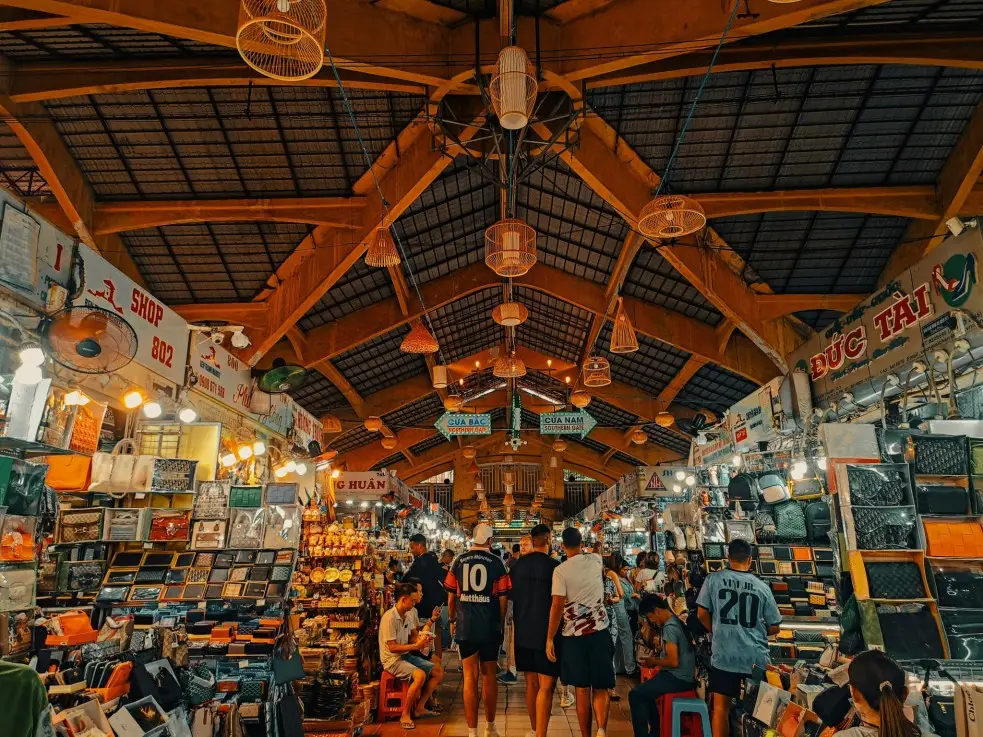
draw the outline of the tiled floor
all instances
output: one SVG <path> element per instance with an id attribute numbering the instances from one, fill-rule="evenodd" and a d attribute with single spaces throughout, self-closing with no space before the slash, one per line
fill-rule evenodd
<path id="1" fill-rule="evenodd" d="M 410 732 L 400 728 L 398 722 L 368 725 L 364 734 L 370 736 L 393 737 L 466 737 L 468 733 L 462 702 L 463 692 L 462 674 L 457 670 L 457 657 L 449 654 L 445 659 L 447 674 L 439 692 L 439 696 L 445 712 L 439 717 L 421 719 L 416 722 L 416 729 Z M 520 674 L 519 682 L 507 687 L 499 683 L 497 725 L 500 737 L 524 737 L 530 726 L 524 700 L 525 685 Z M 622 697 L 620 702 L 612 702 L 607 733 L 611 737 L 631 737 L 632 733 L 628 705 L 627 694 L 633 684 L 630 680 L 619 678 L 618 692 Z M 560 709 L 558 694 L 555 698 L 548 733 L 550 737 L 580 737 L 575 708 Z M 484 735 L 484 712 L 482 706 L 479 710 L 479 737 Z"/>

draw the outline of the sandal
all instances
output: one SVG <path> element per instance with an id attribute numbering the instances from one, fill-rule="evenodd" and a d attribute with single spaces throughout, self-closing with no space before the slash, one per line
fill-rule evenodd
<path id="1" fill-rule="evenodd" d="M 438 716 L 439 712 L 434 711 L 424 708 L 422 711 L 414 715 L 413 719 L 418 719 L 425 718 L 433 716 Z"/>
<path id="2" fill-rule="evenodd" d="M 405 730 L 411 730 L 415 729 L 416 725 L 412 720 L 408 721 L 405 721 L 401 719 L 399 723 L 401 728 Z"/>

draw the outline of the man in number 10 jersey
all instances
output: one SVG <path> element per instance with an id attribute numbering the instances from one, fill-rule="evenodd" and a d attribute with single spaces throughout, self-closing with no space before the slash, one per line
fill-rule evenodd
<path id="1" fill-rule="evenodd" d="M 493 530 L 488 524 L 477 524 L 473 532 L 473 547 L 455 559 L 443 583 L 448 592 L 449 618 L 457 640 L 464 669 L 464 703 L 470 737 L 476 737 L 478 713 L 478 674 L 481 670 L 487 724 L 485 737 L 498 737 L 495 722 L 497 694 L 497 662 L 503 639 L 503 629 L 511 583 L 503 561 L 489 550 Z"/>

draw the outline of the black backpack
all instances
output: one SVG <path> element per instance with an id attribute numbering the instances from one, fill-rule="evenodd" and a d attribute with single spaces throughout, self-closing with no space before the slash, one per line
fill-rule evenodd
<path id="1" fill-rule="evenodd" d="M 806 504 L 804 512 L 806 527 L 807 537 L 809 541 L 828 543 L 829 539 L 828 534 L 832 526 L 830 510 L 828 505 L 825 501 L 819 500 Z"/>
<path id="2" fill-rule="evenodd" d="M 756 477 L 748 473 L 742 473 L 732 478 L 728 485 L 727 493 L 729 501 L 757 501 L 759 494 L 758 482 Z"/>

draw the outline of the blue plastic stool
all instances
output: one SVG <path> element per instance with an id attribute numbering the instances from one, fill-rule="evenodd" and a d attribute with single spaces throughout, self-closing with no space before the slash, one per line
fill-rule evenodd
<path id="1" fill-rule="evenodd" d="M 682 737 L 682 729 L 681 727 L 683 714 L 690 713 L 698 714 L 701 718 L 702 722 L 702 733 L 703 737 L 710 737 L 712 733 L 708 709 L 705 701 L 699 698 L 676 698 L 672 700 L 672 737 Z"/>

